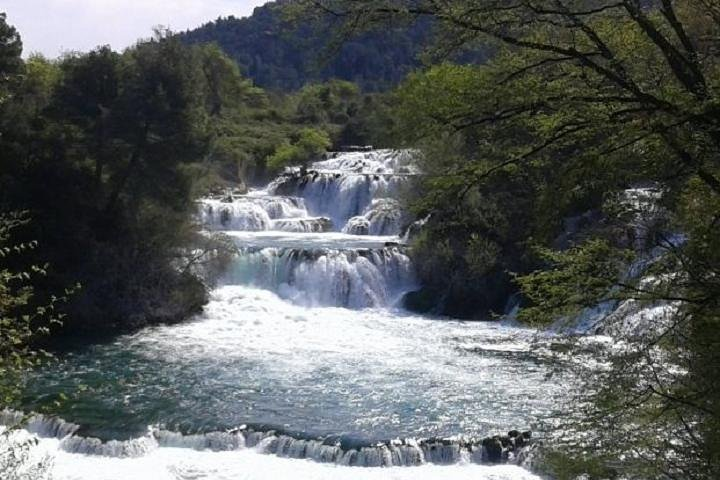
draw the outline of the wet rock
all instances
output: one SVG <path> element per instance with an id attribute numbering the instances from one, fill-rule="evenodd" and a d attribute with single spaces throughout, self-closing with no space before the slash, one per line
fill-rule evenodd
<path id="1" fill-rule="evenodd" d="M 326 217 L 322 217 L 318 219 L 319 227 L 319 231 L 322 232 L 329 232 L 333 230 L 333 224 L 332 220 Z"/>
<path id="2" fill-rule="evenodd" d="M 514 439 L 514 443 L 515 449 L 520 449 L 530 444 L 532 434 L 529 430 L 518 435 Z"/>
<path id="3" fill-rule="evenodd" d="M 434 291 L 428 288 L 423 288 L 416 291 L 406 293 L 403 297 L 402 302 L 403 307 L 410 311 L 418 313 L 427 313 L 437 307 L 438 303 L 438 297 Z"/>
<path id="4" fill-rule="evenodd" d="M 246 184 L 242 181 L 240 181 L 233 189 L 232 191 L 233 195 L 243 195 L 247 194 L 249 189 L 248 188 Z"/>
<path id="5" fill-rule="evenodd" d="M 368 235 L 370 230 L 370 223 L 365 217 L 361 216 L 357 216 L 349 219 L 343 231 L 346 233 L 354 235 Z"/>
<path id="6" fill-rule="evenodd" d="M 520 431 L 516 430 L 513 430 L 508 433 L 507 437 L 511 439 L 512 449 L 517 449 L 522 448 L 525 443 L 525 440 L 522 435 Z"/>
<path id="7" fill-rule="evenodd" d="M 483 439 L 482 445 L 484 449 L 486 457 L 486 461 L 493 463 L 498 463 L 502 462 L 503 458 L 503 446 L 501 441 L 499 437 L 494 437 L 490 438 Z"/>
<path id="8" fill-rule="evenodd" d="M 230 212 L 226 210 L 222 210 L 220 213 L 220 223 L 224 226 L 228 225 L 231 221 L 231 217 Z"/>

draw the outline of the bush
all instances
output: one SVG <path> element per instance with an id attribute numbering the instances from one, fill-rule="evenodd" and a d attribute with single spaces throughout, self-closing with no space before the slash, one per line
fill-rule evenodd
<path id="1" fill-rule="evenodd" d="M 292 144 L 286 142 L 277 147 L 274 153 L 267 158 L 267 166 L 270 171 L 278 171 L 287 166 L 295 164 L 303 164 L 313 159 L 326 152 L 332 143 L 328 135 L 325 131 L 313 128 L 304 128 L 298 132 L 298 138 Z"/>

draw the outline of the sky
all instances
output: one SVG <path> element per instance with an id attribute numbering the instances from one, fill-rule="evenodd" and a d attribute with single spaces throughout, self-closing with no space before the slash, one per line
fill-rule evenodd
<path id="1" fill-rule="evenodd" d="M 157 25 L 169 26 L 172 31 L 181 31 L 195 27 L 221 16 L 233 15 L 239 17 L 250 15 L 255 7 L 264 4 L 268 0 L 0 0 L 0 12 L 7 12 L 7 22 L 15 26 L 21 34 L 24 46 L 24 57 L 37 51 L 53 59 L 65 51 L 88 51 L 99 45 L 109 45 L 118 51 L 134 44 L 138 39 L 152 37 L 152 28 Z"/>

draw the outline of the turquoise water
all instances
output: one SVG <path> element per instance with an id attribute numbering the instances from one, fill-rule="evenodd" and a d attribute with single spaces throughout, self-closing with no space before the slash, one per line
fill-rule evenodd
<path id="1" fill-rule="evenodd" d="M 553 338 L 498 322 L 463 322 L 413 315 L 397 307 L 402 294 L 416 287 L 412 265 L 402 242 L 400 224 L 406 215 L 396 202 L 378 201 L 396 196 L 412 179 L 408 153 L 378 152 L 344 154 L 316 165 L 318 171 L 305 178 L 289 175 L 260 190 L 232 199 L 207 199 L 198 204 L 207 229 L 224 231 L 238 247 L 237 256 L 202 314 L 183 324 L 148 328 L 108 342 L 62 352 L 58 362 L 33 375 L 24 399 L 24 411 L 52 410 L 57 416 L 80 426 L 57 428 L 49 419 L 39 419 L 28 430 L 43 435 L 40 449 L 54 459 L 54 477 L 61 479 L 106 479 L 353 478 L 468 478 L 514 480 L 536 478 L 520 467 L 476 465 L 487 460 L 480 440 L 512 430 L 537 430 L 543 420 L 558 415 L 574 381 L 551 354 Z M 349 235 L 347 225 L 369 225 L 369 231 L 381 231 L 383 236 Z M 350 465 L 385 466 L 361 470 Z M 55 406 L 61 394 L 69 398 Z"/>

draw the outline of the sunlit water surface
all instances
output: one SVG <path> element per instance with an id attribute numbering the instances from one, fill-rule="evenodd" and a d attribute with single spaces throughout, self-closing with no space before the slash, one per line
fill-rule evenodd
<path id="1" fill-rule="evenodd" d="M 403 293 L 416 287 L 411 261 L 401 243 L 399 204 L 387 201 L 416 174 L 408 152 L 377 151 L 347 154 L 316 164 L 319 174 L 283 177 L 264 189 L 228 201 L 209 199 L 198 204 L 207 229 L 225 231 L 238 248 L 238 254 L 201 316 L 182 324 L 149 328 L 111 342 L 73 349 L 61 355 L 57 364 L 35 374 L 25 395 L 25 411 L 53 410 L 59 417 L 79 425 L 77 440 L 44 437 L 38 451 L 50 454 L 56 479 L 425 479 L 530 479 L 536 477 L 516 465 L 477 465 L 482 456 L 461 451 L 452 443 L 519 430 L 537 430 L 541 420 L 556 415 L 573 381 L 569 372 L 557 371 L 547 348 L 550 338 L 538 338 L 536 332 L 496 322 L 463 322 L 412 315 L 396 307 Z M 236 428 L 274 434 L 269 438 L 238 436 Z M 446 446 L 420 448 L 416 442 L 443 438 Z M 418 466 L 361 468 L 342 465 L 395 465 L 399 463 Z M 404 439 L 404 448 L 387 447 L 393 439 Z M 365 229 L 375 236 L 340 233 Z M 62 394 L 70 398 L 55 405 Z"/>

